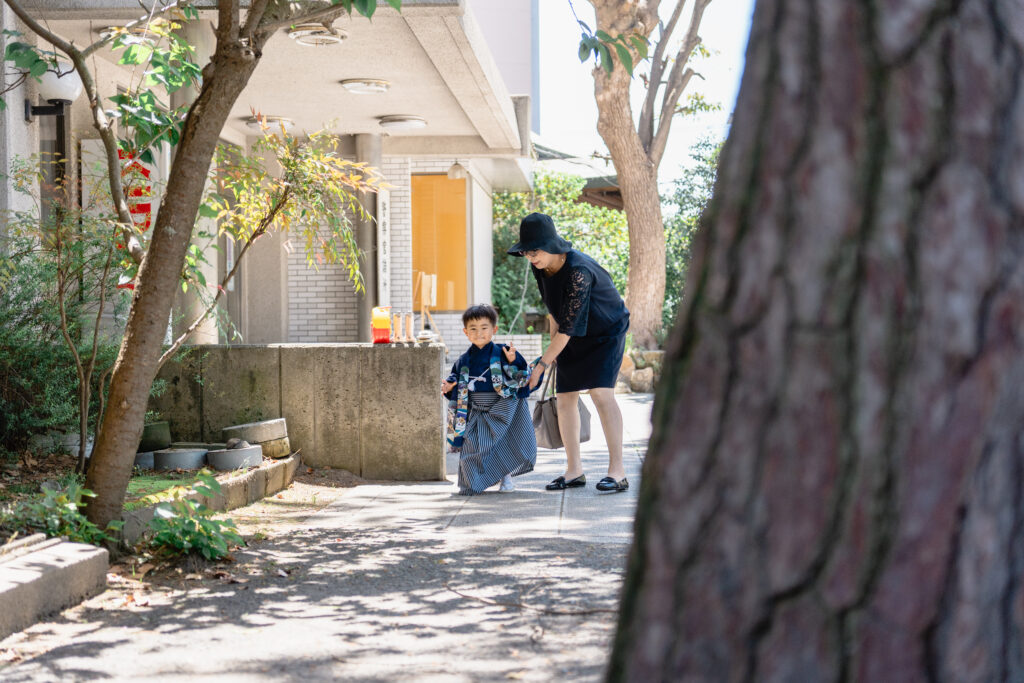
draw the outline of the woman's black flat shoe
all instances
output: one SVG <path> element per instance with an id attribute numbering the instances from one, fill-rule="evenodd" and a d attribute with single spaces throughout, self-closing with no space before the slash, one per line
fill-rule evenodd
<path id="1" fill-rule="evenodd" d="M 569 488 L 582 487 L 586 485 L 585 473 L 567 482 L 564 476 L 560 476 L 553 480 L 553 481 L 546 485 L 546 490 L 561 490 Z"/>
<path id="2" fill-rule="evenodd" d="M 603 477 L 596 485 L 596 490 L 604 492 L 623 492 L 628 490 L 629 486 L 628 480 L 625 477 L 621 480 L 617 481 L 611 477 Z"/>

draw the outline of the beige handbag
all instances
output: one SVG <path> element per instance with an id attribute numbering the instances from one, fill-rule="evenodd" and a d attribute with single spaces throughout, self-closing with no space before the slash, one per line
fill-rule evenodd
<path id="1" fill-rule="evenodd" d="M 557 414 L 557 398 L 554 394 L 548 397 L 548 391 L 556 370 L 553 363 L 541 391 L 541 398 L 535 405 L 532 418 L 537 445 L 542 448 L 553 449 L 562 448 L 564 444 L 559 429 Z M 580 417 L 580 443 L 589 441 L 591 436 L 590 423 L 590 414 L 582 400 L 577 400 Z"/>

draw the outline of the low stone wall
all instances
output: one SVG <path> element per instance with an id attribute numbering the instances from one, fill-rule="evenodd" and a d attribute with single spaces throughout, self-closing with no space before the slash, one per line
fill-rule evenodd
<path id="1" fill-rule="evenodd" d="M 213 511 L 227 511 L 250 504 L 276 493 L 290 485 L 301 463 L 300 455 L 293 455 L 289 457 L 274 461 L 265 461 L 260 467 L 251 469 L 226 478 L 217 477 L 222 489 L 219 494 L 210 498 L 193 491 L 187 494 L 187 498 L 203 504 Z M 134 545 L 144 533 L 155 513 L 157 504 L 125 512 L 121 515 L 124 522 L 121 532 L 122 542 L 128 546 Z"/>
<path id="2" fill-rule="evenodd" d="M 304 463 L 317 467 L 343 468 L 370 480 L 444 480 L 444 414 L 439 385 L 444 347 L 440 345 L 386 344 L 277 344 L 257 346 L 193 346 L 183 359 L 168 361 L 157 378 L 166 380 L 168 389 L 159 397 L 151 399 L 149 407 L 170 422 L 172 437 L 177 441 L 218 442 L 223 427 L 261 420 L 285 417 L 292 449 L 300 451 Z"/>

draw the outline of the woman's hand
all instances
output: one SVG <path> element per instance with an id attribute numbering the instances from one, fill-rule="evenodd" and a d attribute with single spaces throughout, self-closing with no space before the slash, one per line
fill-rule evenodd
<path id="1" fill-rule="evenodd" d="M 543 374 L 544 370 L 543 366 L 539 365 L 535 365 L 531 374 L 529 382 L 529 388 L 532 389 L 536 387 L 539 384 L 542 373 Z"/>
<path id="2" fill-rule="evenodd" d="M 450 390 L 456 386 L 456 382 L 442 381 L 442 394 L 447 394 Z"/>
<path id="3" fill-rule="evenodd" d="M 504 354 L 506 359 L 509 363 L 513 363 L 516 359 L 516 350 L 513 343 L 509 343 L 508 347 L 503 349 Z"/>

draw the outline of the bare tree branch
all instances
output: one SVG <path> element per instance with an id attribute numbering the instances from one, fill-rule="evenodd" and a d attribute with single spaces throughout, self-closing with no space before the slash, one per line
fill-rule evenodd
<path id="1" fill-rule="evenodd" d="M 241 34 L 246 37 L 251 37 L 256 30 L 259 23 L 263 18 L 270 0 L 254 0 L 251 4 L 246 16 L 246 21 Z"/>
<path id="2" fill-rule="evenodd" d="M 238 0 L 219 0 L 218 5 L 218 23 L 216 29 L 218 41 L 224 40 L 224 44 L 237 41 L 238 37 L 239 21 L 239 13 Z"/>
<path id="3" fill-rule="evenodd" d="M 712 0 L 695 0 L 688 29 L 671 71 L 663 100 L 656 132 L 648 151 L 648 156 L 656 168 L 659 165 L 664 152 L 676 106 L 694 72 L 692 68 L 686 66 L 693 51 L 700 42 L 698 32 L 704 11 Z"/>
<path id="4" fill-rule="evenodd" d="M 291 26 L 298 23 L 318 21 L 336 18 L 344 13 L 344 9 L 336 3 L 329 6 L 313 10 L 303 11 L 298 11 L 294 14 L 283 19 L 272 20 L 266 24 L 258 26 L 256 30 L 260 33 L 265 35 L 273 32 L 279 29 Z"/>
<path id="5" fill-rule="evenodd" d="M 256 238 L 266 233 L 276 217 L 287 203 L 290 197 L 290 189 L 286 188 L 282 195 L 271 209 L 262 219 L 259 225 L 248 238 L 240 251 L 230 272 L 226 274 L 220 285 L 214 298 L 205 311 L 192 322 L 160 357 L 157 364 L 157 368 L 162 367 L 164 363 L 173 356 L 195 331 L 202 322 L 213 312 L 222 296 L 229 281 L 233 278 L 239 267 L 245 254 Z"/>
<path id="6" fill-rule="evenodd" d="M 132 259 L 139 265 L 142 261 L 145 253 L 133 229 L 134 225 L 124 194 L 121 178 L 121 167 L 118 155 L 118 144 L 112 128 L 112 124 L 102 107 L 96 84 L 86 64 L 83 54 L 71 43 L 61 38 L 41 25 L 29 15 L 17 0 L 4 0 L 19 19 L 29 27 L 32 32 L 68 56 L 72 61 L 81 79 L 89 101 L 94 123 L 104 145 L 111 196 L 117 210 L 118 218 L 126 248 Z"/>
<path id="7" fill-rule="evenodd" d="M 638 125 L 638 132 L 644 149 L 649 151 L 654 135 L 653 116 L 658 93 L 661 89 L 662 85 L 661 81 L 666 64 L 665 53 L 687 0 L 678 0 L 668 24 L 661 27 L 658 41 L 652 59 L 652 64 L 647 94 L 642 107 Z"/>

